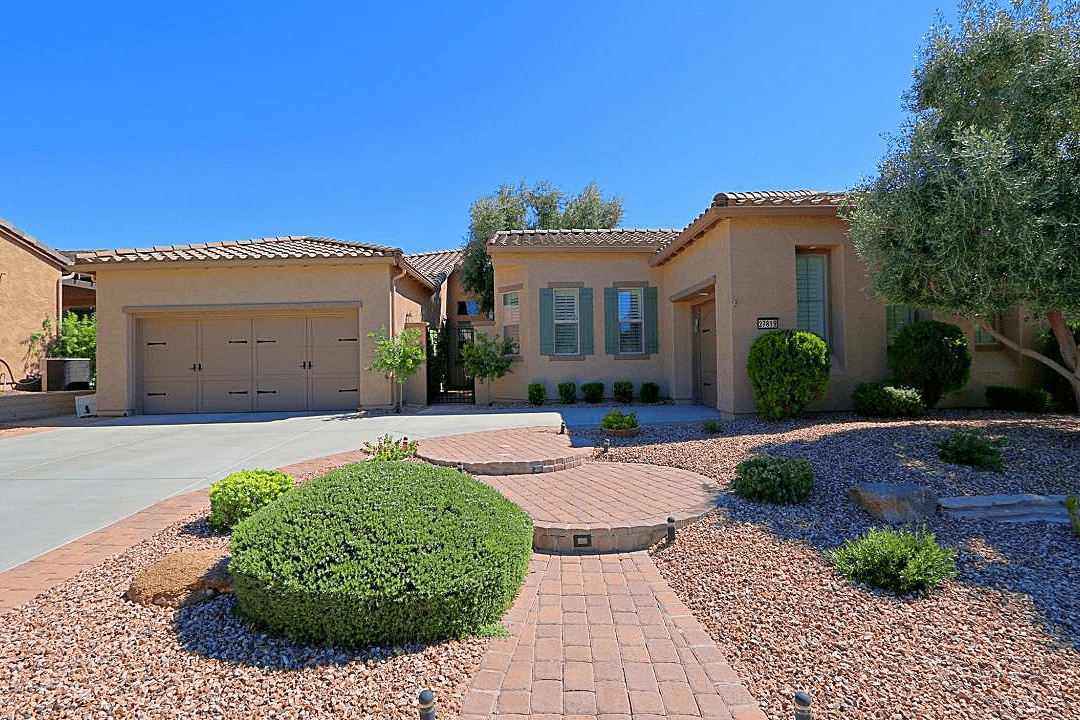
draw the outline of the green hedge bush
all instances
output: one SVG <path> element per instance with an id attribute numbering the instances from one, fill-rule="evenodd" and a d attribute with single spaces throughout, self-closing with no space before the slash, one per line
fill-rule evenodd
<path id="1" fill-rule="evenodd" d="M 801 503 L 807 500 L 814 485 L 814 475 L 811 463 L 807 459 L 761 455 L 750 458 L 739 463 L 736 468 L 736 477 L 732 482 L 732 489 L 740 496 L 755 502 L 784 503 Z"/>
<path id="2" fill-rule="evenodd" d="M 916 590 L 928 590 L 934 588 L 945 578 L 955 575 L 954 553 L 938 544 L 934 535 L 922 529 L 914 531 L 870 528 L 863 536 L 847 541 L 844 545 L 828 552 L 837 570 L 851 581 L 903 594 Z"/>
<path id="3" fill-rule="evenodd" d="M 543 383 L 537 382 L 529 384 L 527 389 L 529 402 L 536 406 L 543 405 L 546 400 L 547 392 L 546 387 Z"/>
<path id="4" fill-rule="evenodd" d="M 242 616 L 269 632 L 295 641 L 342 646 L 381 644 L 399 641 L 426 641 L 467 636 L 500 619 L 526 576 L 533 538 L 532 520 L 518 507 L 488 486 L 452 469 L 411 462 L 382 462 L 353 464 L 310 481 L 236 526 L 232 535 L 230 572 L 234 575 L 237 606 Z"/>
<path id="5" fill-rule="evenodd" d="M 1049 412 L 1052 405 L 1052 396 L 1047 390 L 1040 388 L 1019 387 L 1011 386 L 988 386 L 985 395 L 989 407 L 996 410 L 1041 413 Z"/>
<path id="6" fill-rule="evenodd" d="M 1068 380 L 1041 362 L 1036 364 L 1039 384 L 1051 394 L 1053 409 L 1064 412 L 1076 412 L 1078 408 L 1075 395 L 1071 385 Z M 1047 329 L 1042 338 L 1039 349 L 1041 353 L 1051 360 L 1060 364 L 1064 364 L 1060 346 L 1052 330 Z M 1080 322 L 1076 322 L 1069 325 L 1075 340 L 1080 343 Z"/>
<path id="7" fill-rule="evenodd" d="M 898 387 L 882 382 L 872 383 L 864 382 L 858 384 L 852 395 L 853 408 L 856 413 L 863 416 L 886 418 L 914 418 L 924 414 L 925 409 L 918 391 L 912 388 Z"/>
<path id="8" fill-rule="evenodd" d="M 558 383 L 558 392 L 562 403 L 567 404 L 572 404 L 576 402 L 577 392 L 577 388 L 576 383 L 568 381 L 566 382 Z"/>
<path id="9" fill-rule="evenodd" d="M 962 389 L 968 380 L 972 361 L 964 331 L 956 325 L 938 321 L 930 320 L 916 322 L 905 326 L 898 332 L 888 353 L 888 362 L 895 384 L 917 389 L 926 408 L 930 409 L 937 405 L 943 393 Z"/>
<path id="10" fill-rule="evenodd" d="M 938 444 L 938 455 L 941 460 L 948 463 L 968 465 L 985 471 L 1004 472 L 1005 466 L 1000 449 L 1007 444 L 1007 439 L 1002 437 L 990 439 L 984 436 L 978 431 L 954 431 L 950 436 Z"/>
<path id="11" fill-rule="evenodd" d="M 758 337 L 751 346 L 747 363 L 747 369 L 758 414 L 765 420 L 778 420 L 797 416 L 814 396 L 826 390 L 830 373 L 830 352 L 824 341 L 814 333 L 790 329 L 770 331 Z"/>
<path id="12" fill-rule="evenodd" d="M 631 413 L 625 414 L 616 409 L 609 412 L 602 418 L 601 425 L 602 429 L 615 430 L 623 430 L 638 427 L 639 424 L 635 413 Z"/>
<path id="13" fill-rule="evenodd" d="M 659 398 L 659 385 L 654 382 L 646 382 L 641 384 L 639 391 L 639 397 L 642 403 L 648 403 L 646 404 L 656 403 Z"/>
<path id="14" fill-rule="evenodd" d="M 618 402 L 623 403 L 630 403 L 633 398 L 633 383 L 630 381 L 617 381 L 613 383 L 613 399 Z"/>
<path id="15" fill-rule="evenodd" d="M 237 471 L 211 485 L 209 493 L 211 504 L 210 524 L 220 530 L 228 529 L 278 498 L 293 488 L 295 481 L 293 476 L 273 470 L 261 469 Z"/>
<path id="16" fill-rule="evenodd" d="M 597 403 L 601 402 L 603 398 L 604 384 L 597 382 L 591 382 L 589 383 L 584 383 L 581 387 L 582 394 L 585 400 L 590 403 Z"/>

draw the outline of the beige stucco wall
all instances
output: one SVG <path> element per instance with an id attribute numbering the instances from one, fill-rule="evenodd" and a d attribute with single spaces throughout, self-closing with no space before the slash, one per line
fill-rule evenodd
<path id="1" fill-rule="evenodd" d="M 304 303 L 335 303 L 355 307 L 360 303 L 361 369 L 371 365 L 374 344 L 367 334 L 394 325 L 405 317 L 400 307 L 394 310 L 402 318 L 390 317 L 390 281 L 394 273 L 389 259 L 359 264 L 293 264 L 278 266 L 150 266 L 144 265 L 96 267 L 98 291 L 98 408 L 101 415 L 130 413 L 136 410 L 135 394 L 134 339 L 139 308 L 168 306 L 180 311 L 186 306 L 218 306 L 222 309 L 240 305 Z M 391 400 L 390 385 L 380 372 L 360 370 L 361 406 L 386 406 Z"/>
<path id="2" fill-rule="evenodd" d="M 659 294 L 659 315 L 660 351 L 646 358 L 623 358 L 605 354 L 603 290 L 616 283 L 645 283 L 660 287 L 661 272 L 648 264 L 649 252 L 633 252 L 544 248 L 534 251 L 495 248 L 492 256 L 496 280 L 495 332 L 501 336 L 504 322 L 499 292 L 504 288 L 521 285 L 520 313 L 522 319 L 520 331 L 521 359 L 515 362 L 511 373 L 498 381 L 495 386 L 496 400 L 526 399 L 528 383 L 544 382 L 550 399 L 558 399 L 557 384 L 564 381 L 575 381 L 579 388 L 585 382 L 604 382 L 606 396 L 610 398 L 613 382 L 627 380 L 634 382 L 635 392 L 642 382 L 651 381 L 661 383 L 661 394 L 667 394 L 667 377 L 664 358 L 665 344 L 670 344 L 670 331 L 663 319 L 664 295 L 661 287 Z M 536 317 L 540 289 L 548 287 L 550 283 L 579 283 L 593 290 L 593 354 L 571 359 L 554 358 L 539 354 L 539 324 Z"/>
<path id="3" fill-rule="evenodd" d="M 7 237 L 4 230 L 0 229 L 0 290 L 0 358 L 8 363 L 17 380 L 37 370 L 37 358 L 28 354 L 30 334 L 41 331 L 43 320 L 51 318 L 53 328 L 57 326 L 58 284 L 62 272 L 30 250 Z M 8 374 L 0 364 L 0 373 Z"/>

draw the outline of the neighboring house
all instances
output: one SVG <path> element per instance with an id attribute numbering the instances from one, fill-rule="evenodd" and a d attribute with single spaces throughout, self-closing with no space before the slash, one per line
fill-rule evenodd
<path id="1" fill-rule="evenodd" d="M 7 383 L 38 373 L 39 357 L 31 341 L 31 336 L 42 331 L 43 322 L 48 318 L 53 328 L 57 326 L 56 320 L 62 311 L 63 293 L 62 278 L 67 259 L 0 217 L 0 361 L 0 383 Z"/>
<path id="2" fill-rule="evenodd" d="M 423 327 L 436 316 L 431 302 L 439 287 L 395 248 L 307 236 L 290 236 L 255 240 L 78 253 L 73 261 L 76 272 L 95 275 L 97 291 L 98 349 L 97 405 L 99 414 L 330 410 L 389 405 L 394 399 L 391 383 L 380 373 L 364 369 L 372 363 L 374 343 L 367 335 L 383 328 L 395 333 L 408 326 Z M 424 402 L 423 372 L 405 387 L 405 401 Z"/>
<path id="3" fill-rule="evenodd" d="M 793 192 L 719 193 L 709 208 L 683 230 L 622 229 L 506 231 L 495 233 L 488 246 L 495 272 L 495 333 L 516 339 L 518 351 L 512 372 L 495 383 L 496 400 L 525 400 L 529 382 L 544 382 L 550 398 L 561 381 L 603 382 L 609 398 L 614 381 L 626 380 L 659 383 L 662 397 L 716 407 L 726 416 L 755 412 L 745 367 L 752 340 L 772 327 L 809 329 L 824 337 L 832 352 L 832 374 L 827 394 L 813 405 L 819 409 L 849 409 L 851 393 L 857 383 L 887 378 L 886 345 L 899 326 L 916 318 L 909 308 L 886 307 L 870 293 L 865 265 L 855 252 L 839 213 L 843 194 Z M 981 404 L 987 384 L 1023 384 L 1030 380 L 1032 362 L 970 333 L 975 356 L 971 380 L 964 392 L 945 398 L 948 404 Z M 1039 327 L 1014 316 L 1001 319 L 1001 328 L 1011 337 L 1031 346 Z"/>

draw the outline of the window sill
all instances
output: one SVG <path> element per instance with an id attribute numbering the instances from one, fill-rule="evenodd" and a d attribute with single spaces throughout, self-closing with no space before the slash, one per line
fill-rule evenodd
<path id="1" fill-rule="evenodd" d="M 646 360 L 651 359 L 653 353 L 619 353 L 608 356 L 615 360 Z"/>
<path id="2" fill-rule="evenodd" d="M 556 361 L 580 361 L 585 359 L 585 354 L 565 355 L 559 355 L 551 354 L 546 356 L 549 360 Z"/>

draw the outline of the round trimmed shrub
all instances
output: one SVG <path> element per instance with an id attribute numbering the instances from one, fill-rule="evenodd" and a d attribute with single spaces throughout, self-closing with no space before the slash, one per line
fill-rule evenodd
<path id="1" fill-rule="evenodd" d="M 806 501 L 814 485 L 814 475 L 811 463 L 807 459 L 761 455 L 740 462 L 736 468 L 736 477 L 732 482 L 732 489 L 740 496 L 755 502 L 782 503 L 801 503 Z"/>
<path id="2" fill-rule="evenodd" d="M 659 385 L 654 382 L 645 382 L 641 384 L 639 391 L 639 396 L 642 403 L 650 404 L 658 402 L 659 396 Z"/>
<path id="3" fill-rule="evenodd" d="M 603 400 L 604 384 L 599 382 L 591 382 L 582 384 L 581 389 L 584 399 L 590 403 L 599 403 Z"/>
<path id="4" fill-rule="evenodd" d="M 957 325 L 933 320 L 917 322 L 904 326 L 897 334 L 888 354 L 888 363 L 895 382 L 918 390 L 926 408 L 933 408 L 939 401 L 943 393 L 962 389 L 969 379 L 972 358 L 963 330 Z"/>
<path id="5" fill-rule="evenodd" d="M 529 402 L 538 406 L 544 404 L 547 393 L 546 386 L 540 382 L 535 382 L 528 385 L 527 390 Z"/>
<path id="6" fill-rule="evenodd" d="M 853 408 L 856 413 L 863 416 L 886 418 L 915 418 L 924 414 L 925 409 L 918 391 L 912 388 L 898 387 L 882 382 L 874 383 L 864 382 L 858 384 L 852 395 Z"/>
<path id="7" fill-rule="evenodd" d="M 222 530 L 228 529 L 278 498 L 293 488 L 295 481 L 293 476 L 273 470 L 261 469 L 236 471 L 210 486 L 209 494 L 211 505 L 210 524 L 217 529 Z"/>
<path id="8" fill-rule="evenodd" d="M 616 402 L 625 403 L 630 403 L 633 398 L 633 383 L 630 381 L 617 381 L 613 383 L 613 398 Z"/>
<path id="9" fill-rule="evenodd" d="M 398 641 L 427 641 L 466 636 L 499 619 L 519 589 L 527 571 L 533 537 L 532 521 L 522 510 L 493 489 L 453 469 L 411 462 L 356 463 L 312 480 L 237 525 L 231 539 L 231 564 L 238 609 L 242 616 L 270 632 L 297 641 L 344 646 L 382 644 Z"/>
<path id="10" fill-rule="evenodd" d="M 843 546 L 828 552 L 839 572 L 851 581 L 903 594 L 916 590 L 928 590 L 934 588 L 945 578 L 955 574 L 954 554 L 939 544 L 933 534 L 923 529 L 914 531 L 870 528 L 864 535 L 846 542 Z"/>
<path id="11" fill-rule="evenodd" d="M 576 402 L 577 392 L 577 388 L 576 383 L 569 381 L 559 383 L 557 387 L 561 402 L 565 404 L 572 404 Z"/>
<path id="12" fill-rule="evenodd" d="M 756 339 L 749 350 L 747 369 L 753 392 L 757 413 L 765 420 L 781 420 L 798 415 L 812 398 L 826 390 L 830 374 L 830 351 L 822 338 L 812 332 L 790 329 L 782 329 L 765 333 Z"/>

